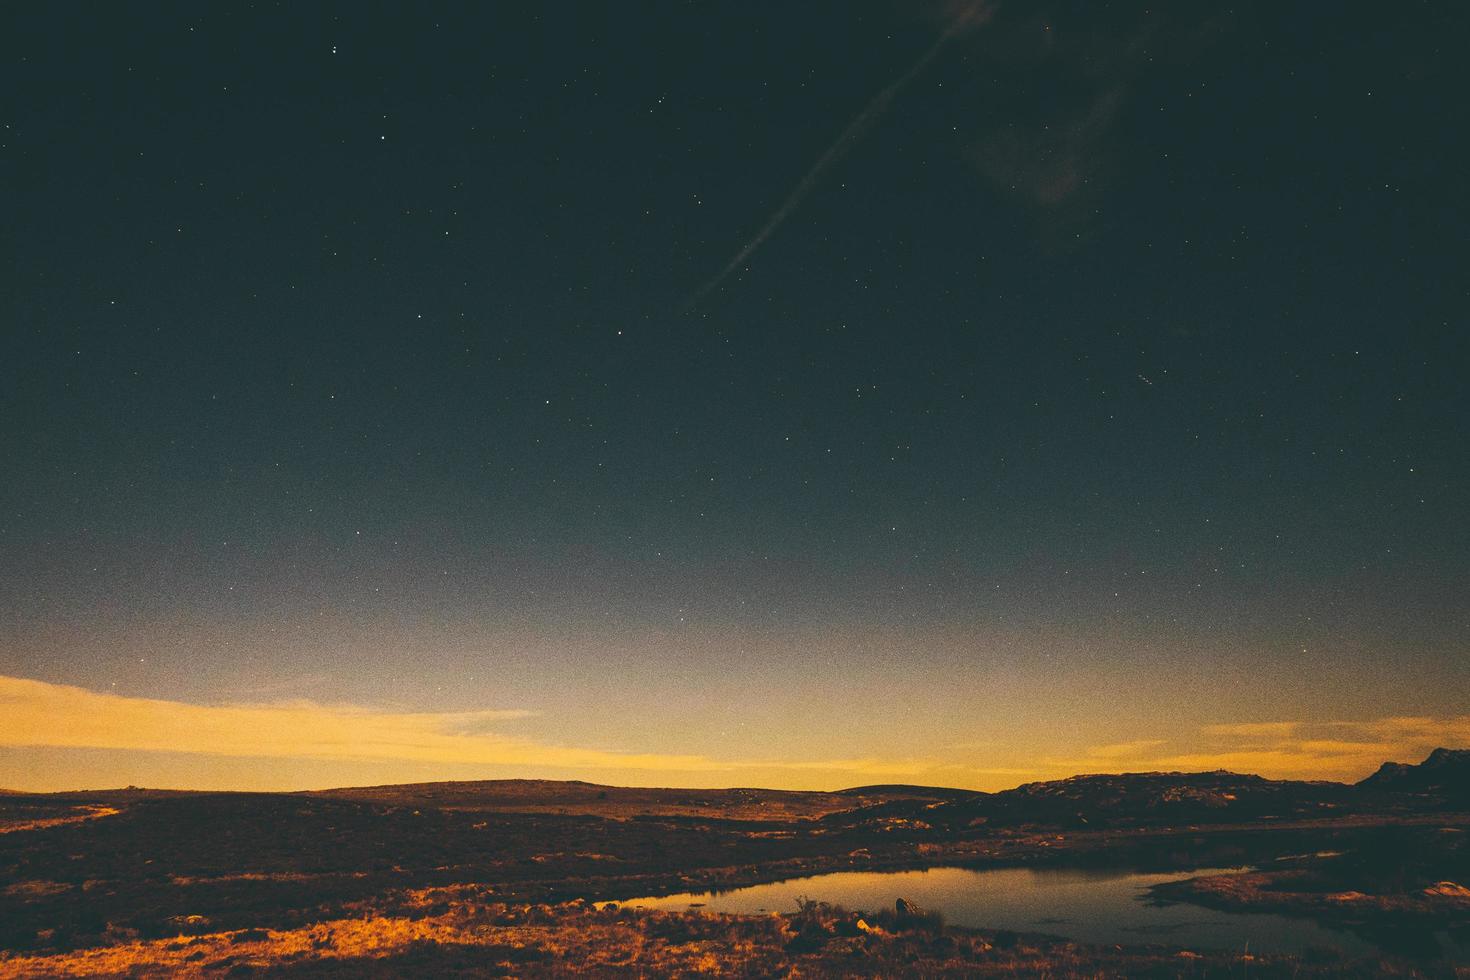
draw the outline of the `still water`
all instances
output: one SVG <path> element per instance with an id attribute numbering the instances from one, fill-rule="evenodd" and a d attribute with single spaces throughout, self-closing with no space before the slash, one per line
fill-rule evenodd
<path id="1" fill-rule="evenodd" d="M 1149 901 L 1148 888 L 1162 882 L 1238 869 L 1206 869 L 1169 873 L 1139 873 L 1122 871 L 940 868 L 905 872 L 842 872 L 748 887 L 721 893 L 690 893 L 632 901 L 630 905 L 681 910 L 696 904 L 715 912 L 794 911 L 801 896 L 857 909 L 891 908 L 897 896 L 943 913 L 952 925 L 1048 934 L 1093 944 L 1161 943 L 1175 946 L 1257 952 L 1301 953 L 1310 950 L 1334 950 L 1351 957 L 1376 953 L 1375 946 L 1350 933 L 1325 928 L 1310 921 L 1271 914 L 1226 913 L 1185 904 L 1157 905 Z"/>

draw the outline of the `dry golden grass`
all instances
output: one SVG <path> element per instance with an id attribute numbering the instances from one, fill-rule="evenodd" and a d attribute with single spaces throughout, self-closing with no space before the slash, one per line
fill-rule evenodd
<path id="1" fill-rule="evenodd" d="M 151 941 L 124 941 L 104 947 L 50 955 L 0 957 L 0 978 L 107 976 L 188 978 L 259 972 L 349 977 L 472 975 L 554 976 L 572 973 L 608 976 L 938 976 L 1162 977 L 1291 976 L 1423 975 L 1395 963 L 1308 963 L 1289 957 L 1261 957 L 1035 942 L 1007 934 L 988 935 L 944 928 L 937 916 L 907 925 L 888 917 L 878 927 L 838 908 L 813 903 L 792 915 L 732 916 L 567 904 L 554 906 L 485 904 L 461 899 L 444 912 L 417 918 L 369 914 L 284 930 L 249 929 Z M 445 896 L 424 895 L 428 906 Z"/>
<path id="2" fill-rule="evenodd" d="M 44 829 L 93 820 L 116 815 L 122 811 L 117 808 L 99 805 L 85 805 L 74 808 L 74 812 L 62 815 L 49 817 L 0 819 L 0 834 Z"/>
<path id="3" fill-rule="evenodd" d="M 587 907 L 503 906 L 463 910 L 425 918 L 371 916 L 360 919 L 339 919 L 290 930 L 249 929 L 165 940 L 134 942 L 64 954 L 0 959 L 0 977 L 129 976 L 199 977 L 239 968 L 275 968 L 314 961 L 369 961 L 456 947 L 479 952 L 483 967 L 519 967 L 540 962 L 580 970 L 632 969 L 665 973 L 741 971 L 764 953 L 784 934 L 785 924 L 779 917 L 751 918 L 719 940 L 686 935 L 685 916 L 668 913 L 600 912 Z"/>

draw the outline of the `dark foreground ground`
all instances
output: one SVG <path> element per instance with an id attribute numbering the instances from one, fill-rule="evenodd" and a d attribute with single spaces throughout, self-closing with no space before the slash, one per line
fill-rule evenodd
<path id="1" fill-rule="evenodd" d="M 742 977 L 963 975 L 967 976 L 1136 977 L 1313 977 L 1454 975 L 1450 972 L 1395 959 L 1347 961 L 1196 952 L 1158 947 L 1091 947 L 1016 935 L 895 921 L 892 915 L 876 920 L 824 905 L 771 916 L 723 916 L 572 905 L 503 905 L 456 898 L 447 911 L 434 912 L 435 896 L 429 894 L 423 914 L 392 916 L 365 914 L 288 930 L 253 929 L 149 941 L 127 941 L 71 953 L 16 957 L 0 962 L 0 973 L 16 977 L 271 975 L 322 977 L 461 976 L 553 976 L 578 973 L 613 976 L 713 975 Z"/>
<path id="2" fill-rule="evenodd" d="M 907 787 L 871 787 L 837 793 L 618 789 L 579 783 L 497 782 L 370 788 L 307 794 L 205 794 L 126 791 L 0 796 L 0 976 L 252 974 L 258 972 L 315 975 L 553 974 L 575 970 L 609 974 L 851 975 L 1470 976 L 1470 969 L 1434 958 L 1430 934 L 1470 935 L 1470 820 L 1465 753 L 1437 753 L 1420 766 L 1391 768 L 1360 785 L 1277 782 L 1223 773 L 1082 777 L 995 794 Z M 935 915 L 899 917 L 889 908 L 853 913 L 816 905 L 781 916 L 734 917 L 600 907 L 627 898 L 742 885 L 828 871 L 898 869 L 937 865 L 988 867 L 1023 865 L 1131 867 L 1146 870 L 1253 865 L 1261 870 L 1170 885 L 1166 897 L 1234 911 L 1271 911 L 1315 919 L 1360 932 L 1395 955 L 1354 963 L 1331 956 L 1258 957 L 1164 948 L 1099 947 L 943 927 Z"/>

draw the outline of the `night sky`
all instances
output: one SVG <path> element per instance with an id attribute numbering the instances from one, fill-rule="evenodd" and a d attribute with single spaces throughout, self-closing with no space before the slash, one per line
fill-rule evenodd
<path id="1" fill-rule="evenodd" d="M 1470 430 L 1464 55 L 1470 18 L 1462 4 L 970 4 L 842 1 L 797 3 L 301 4 L 6 4 L 0 30 L 0 785 L 36 788 L 137 784 L 285 788 L 430 778 L 577 777 L 612 783 L 823 787 L 903 780 L 991 788 L 1090 770 L 1218 767 L 1349 779 L 1439 744 L 1470 746 Z"/>

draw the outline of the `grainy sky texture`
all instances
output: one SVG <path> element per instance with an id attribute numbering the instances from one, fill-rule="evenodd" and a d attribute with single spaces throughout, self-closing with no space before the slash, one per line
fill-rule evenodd
<path id="1" fill-rule="evenodd" d="M 1221 767 L 1348 779 L 1440 744 L 1470 747 L 1470 425 L 1465 158 L 1467 14 L 1459 4 L 1236 5 L 843 3 L 5 5 L 0 24 L 0 785 L 32 789 L 126 784 L 284 788 L 434 778 L 553 776 L 627 783 L 823 787 L 901 780 L 992 788 L 1081 771 Z"/>

